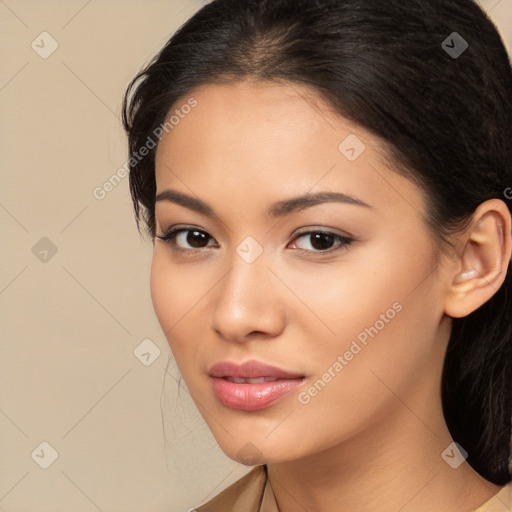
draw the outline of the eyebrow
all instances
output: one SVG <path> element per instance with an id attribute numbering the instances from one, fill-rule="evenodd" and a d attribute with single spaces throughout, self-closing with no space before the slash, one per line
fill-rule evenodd
<path id="1" fill-rule="evenodd" d="M 337 192 L 320 192 L 318 193 L 310 193 L 273 203 L 264 213 L 270 217 L 280 217 L 320 204 L 331 202 L 337 202 L 365 207 L 373 210 L 373 207 L 359 199 L 349 195 Z M 156 201 L 168 201 L 182 206 L 201 214 L 213 217 L 218 217 L 214 210 L 206 203 L 199 199 L 179 192 L 171 189 L 167 189 L 157 194 Z"/>

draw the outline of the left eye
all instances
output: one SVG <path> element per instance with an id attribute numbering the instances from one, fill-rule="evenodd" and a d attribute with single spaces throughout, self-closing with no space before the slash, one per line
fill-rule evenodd
<path id="1" fill-rule="evenodd" d="M 181 227 L 169 230 L 166 234 L 155 237 L 169 244 L 174 249 L 187 252 L 191 252 L 209 247 L 207 242 L 214 239 L 207 232 L 198 229 Z M 307 252 L 320 253 L 330 252 L 347 246 L 355 240 L 352 238 L 326 231 L 308 231 L 297 235 L 294 240 L 309 239 L 309 245 L 313 250 L 299 246 L 298 248 Z M 189 247 L 184 246 L 180 244 L 189 244 Z"/>
<path id="2" fill-rule="evenodd" d="M 307 248 L 300 248 L 312 252 L 330 252 L 333 250 L 347 246 L 355 240 L 351 238 L 326 231 L 310 231 L 299 234 L 296 238 L 296 240 L 303 238 L 307 241 L 309 238 L 309 245 L 316 250 L 311 251 Z M 333 246 L 333 245 L 335 241 L 339 242 Z"/>

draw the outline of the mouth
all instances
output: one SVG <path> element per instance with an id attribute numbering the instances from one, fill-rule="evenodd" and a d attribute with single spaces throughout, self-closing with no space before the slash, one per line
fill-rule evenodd
<path id="1" fill-rule="evenodd" d="M 246 380 L 263 378 L 273 380 L 295 378 L 301 378 L 305 376 L 297 372 L 288 371 L 273 365 L 268 364 L 255 360 L 250 360 L 243 363 L 237 363 L 229 361 L 224 361 L 214 364 L 209 368 L 208 373 L 211 377 L 215 377 L 222 378 L 226 377 Z"/>
<path id="2" fill-rule="evenodd" d="M 226 361 L 213 365 L 208 372 L 215 393 L 219 401 L 228 408 L 247 411 L 254 411 L 269 407 L 294 391 L 304 383 L 306 379 L 304 375 L 279 368 L 275 366 L 253 360 L 240 364 Z"/>
<path id="3" fill-rule="evenodd" d="M 239 384 L 257 384 L 265 382 L 274 382 L 281 379 L 279 379 L 274 377 L 269 377 L 247 378 L 242 378 L 230 376 L 228 376 L 222 377 L 230 382 L 231 382 Z"/>

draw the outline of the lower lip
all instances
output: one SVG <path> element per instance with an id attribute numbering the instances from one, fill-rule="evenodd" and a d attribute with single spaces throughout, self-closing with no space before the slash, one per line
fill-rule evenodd
<path id="1" fill-rule="evenodd" d="M 229 408 L 248 411 L 254 411 L 266 408 L 283 398 L 294 391 L 304 383 L 305 377 L 301 378 L 287 379 L 279 379 L 275 381 L 258 383 L 253 384 L 249 383 L 237 383 L 231 382 L 223 378 L 210 377 L 213 383 L 213 387 L 216 394 L 221 403 Z"/>

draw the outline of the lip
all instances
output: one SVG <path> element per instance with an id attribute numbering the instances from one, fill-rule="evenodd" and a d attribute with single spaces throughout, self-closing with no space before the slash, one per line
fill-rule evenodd
<path id="1" fill-rule="evenodd" d="M 272 405 L 294 391 L 305 382 L 306 376 L 253 360 L 240 364 L 226 361 L 215 364 L 208 371 L 214 392 L 221 403 L 227 407 L 234 409 L 248 411 L 256 411 Z M 237 383 L 229 381 L 224 377 L 243 378 L 248 379 L 266 377 L 276 379 L 272 381 L 257 383 Z"/>
<path id="2" fill-rule="evenodd" d="M 227 377 L 248 378 L 271 377 L 278 379 L 291 379 L 304 377 L 304 375 L 284 370 L 278 367 L 257 361 L 258 360 L 250 360 L 240 364 L 228 361 L 223 361 L 215 364 L 208 369 L 208 374 L 212 377 Z"/>

